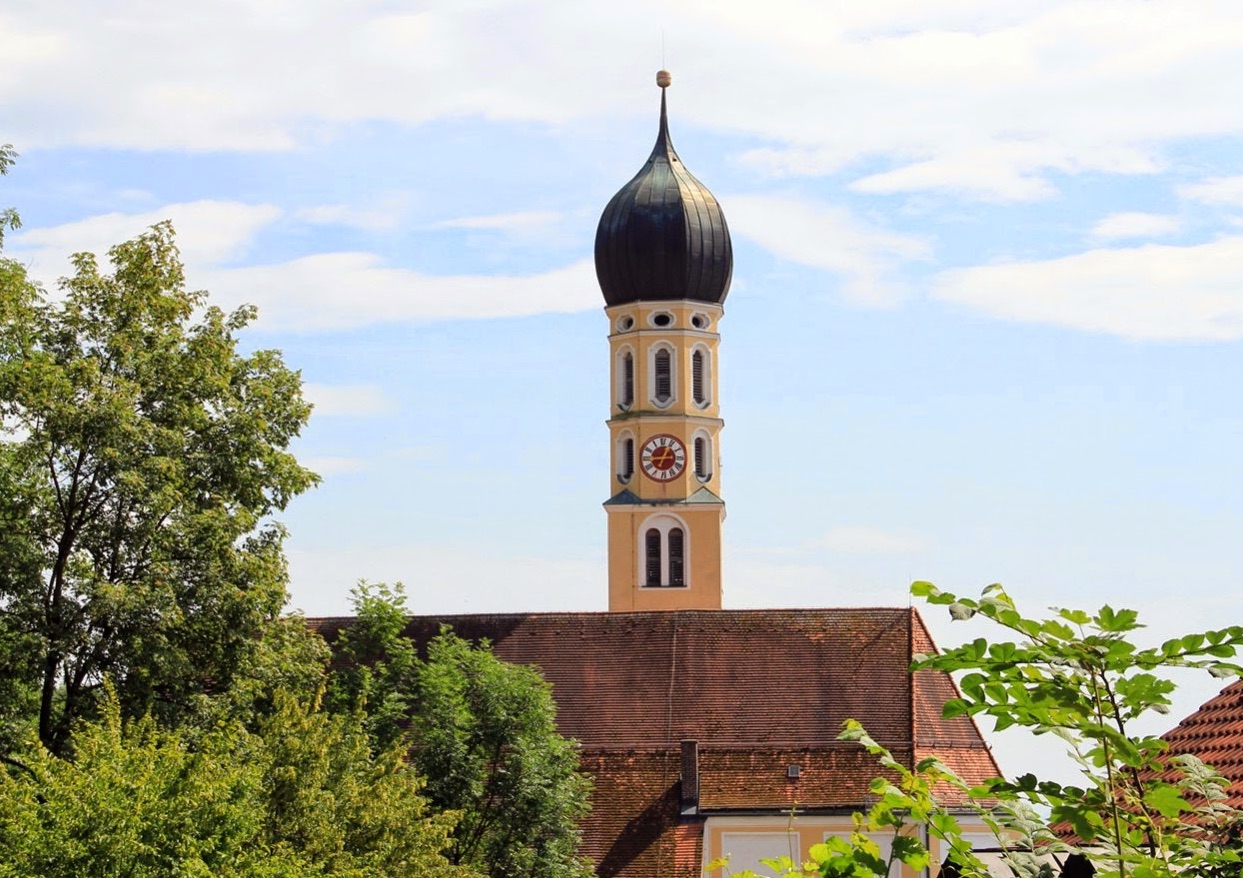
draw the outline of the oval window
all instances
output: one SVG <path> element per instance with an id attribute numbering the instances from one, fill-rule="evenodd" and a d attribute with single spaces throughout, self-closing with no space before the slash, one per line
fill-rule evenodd
<path id="1" fill-rule="evenodd" d="M 660 327 L 667 327 L 673 324 L 673 316 L 665 311 L 652 315 L 651 322 L 653 326 Z"/>

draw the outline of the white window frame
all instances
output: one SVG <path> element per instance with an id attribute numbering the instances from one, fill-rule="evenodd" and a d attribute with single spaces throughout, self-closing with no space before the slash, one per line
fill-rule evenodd
<path id="1" fill-rule="evenodd" d="M 647 517 L 638 528 L 638 571 L 640 579 L 639 585 L 643 588 L 686 588 L 690 586 L 691 558 L 691 531 L 683 519 L 671 513 L 663 512 Z M 675 528 L 681 528 L 683 536 L 683 584 L 676 586 L 670 585 L 670 568 L 669 533 Z M 647 534 L 652 528 L 660 532 L 661 564 L 660 585 L 647 585 Z"/>
<path id="2" fill-rule="evenodd" d="M 628 484 L 632 479 L 635 473 L 637 450 L 636 436 L 631 430 L 624 430 L 618 434 L 615 449 L 614 471 L 617 479 L 621 484 Z M 630 473 L 626 475 L 626 443 L 628 439 L 631 443 L 630 456 Z"/>
<path id="3" fill-rule="evenodd" d="M 701 409 L 706 408 L 712 404 L 713 396 L 713 359 L 711 350 L 706 344 L 698 343 L 691 347 L 688 359 L 688 364 L 691 371 L 691 383 L 689 388 L 692 402 L 696 407 Z M 694 398 L 694 356 L 698 351 L 703 357 L 702 383 L 704 392 L 704 397 L 702 401 Z"/>
<path id="4" fill-rule="evenodd" d="M 706 483 L 714 477 L 716 467 L 715 448 L 712 434 L 706 430 L 701 428 L 694 431 L 691 437 L 690 461 L 693 474 L 699 482 Z M 702 439 L 705 443 L 705 452 L 706 474 L 701 474 L 696 466 L 695 443 Z"/>
<path id="5" fill-rule="evenodd" d="M 678 353 L 676 347 L 670 342 L 662 341 L 651 345 L 648 350 L 648 395 L 652 405 L 664 410 L 675 404 L 678 398 Z M 656 360 L 657 352 L 667 351 L 669 355 L 669 379 L 670 395 L 668 399 L 663 401 L 658 400 L 656 393 L 657 387 Z"/>
<path id="6" fill-rule="evenodd" d="M 627 411 L 633 408 L 637 395 L 637 355 L 633 347 L 627 344 L 619 347 L 616 353 L 614 373 L 614 404 L 620 411 Z M 625 388 L 625 359 L 628 354 L 631 358 L 632 364 L 632 376 L 631 399 L 630 403 L 624 402 Z"/>

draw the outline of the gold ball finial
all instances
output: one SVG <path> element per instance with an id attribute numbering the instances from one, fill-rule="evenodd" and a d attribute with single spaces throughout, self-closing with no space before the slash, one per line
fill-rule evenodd
<path id="1" fill-rule="evenodd" d="M 670 72 L 662 69 L 657 72 L 656 77 L 657 85 L 663 89 L 671 85 L 672 78 Z"/>

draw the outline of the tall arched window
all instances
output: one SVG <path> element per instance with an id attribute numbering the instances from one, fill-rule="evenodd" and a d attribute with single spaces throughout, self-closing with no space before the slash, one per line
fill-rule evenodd
<path id="1" fill-rule="evenodd" d="M 689 564 L 685 524 L 676 516 L 662 513 L 650 517 L 640 526 L 643 536 L 640 561 L 642 587 L 686 587 Z"/>
<path id="2" fill-rule="evenodd" d="M 706 353 L 700 349 L 695 349 L 692 354 L 692 396 L 695 403 L 699 405 L 705 405 L 708 400 L 706 389 Z"/>
<path id="3" fill-rule="evenodd" d="M 634 456 L 635 442 L 634 438 L 630 436 L 626 436 L 622 441 L 621 450 L 621 458 L 619 471 L 622 481 L 628 482 L 634 473 Z"/>
<path id="4" fill-rule="evenodd" d="M 628 351 L 622 355 L 622 381 L 620 405 L 627 408 L 634 404 L 634 358 L 632 352 Z"/>
<path id="5" fill-rule="evenodd" d="M 654 367 L 654 398 L 657 403 L 665 404 L 672 399 L 672 356 L 670 350 L 663 348 L 655 352 L 653 363 Z"/>
<path id="6" fill-rule="evenodd" d="M 661 554 L 662 534 L 658 528 L 653 527 L 647 530 L 645 537 L 645 576 L 644 585 L 649 586 L 662 586 L 662 559 Z"/>
<path id="7" fill-rule="evenodd" d="M 685 586 L 685 566 L 684 533 L 681 528 L 675 527 L 669 531 L 667 540 L 668 544 L 669 570 L 668 585 L 673 586 Z"/>
<path id="8" fill-rule="evenodd" d="M 693 445 L 694 471 L 696 477 L 701 481 L 707 481 L 711 476 L 710 448 L 707 436 L 699 435 L 694 438 Z"/>

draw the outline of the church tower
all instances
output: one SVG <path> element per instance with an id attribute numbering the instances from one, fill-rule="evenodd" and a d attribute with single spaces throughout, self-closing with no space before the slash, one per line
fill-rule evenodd
<path id="1" fill-rule="evenodd" d="M 608 316 L 611 371 L 609 429 L 612 454 L 611 492 L 607 502 L 610 612 L 721 608 L 721 531 L 726 509 L 720 495 L 719 440 L 723 422 L 719 416 L 718 363 L 719 325 L 732 274 L 732 246 L 726 222 L 715 197 L 682 165 L 669 136 L 665 92 L 672 79 L 666 71 L 657 73 L 661 104 L 657 142 L 641 171 L 610 200 L 600 220 L 595 241 L 595 265 Z"/>

